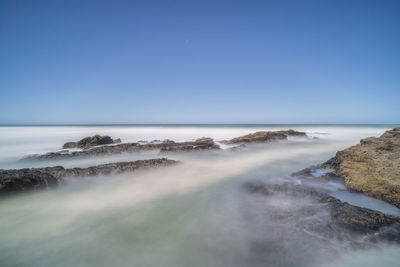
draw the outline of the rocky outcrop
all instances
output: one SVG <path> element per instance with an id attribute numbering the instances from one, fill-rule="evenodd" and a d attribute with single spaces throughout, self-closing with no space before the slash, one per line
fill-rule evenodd
<path id="1" fill-rule="evenodd" d="M 86 168 L 76 168 L 66 169 L 62 166 L 39 168 L 4 170 L 0 170 L 0 195 L 21 192 L 33 191 L 46 188 L 53 188 L 63 183 L 67 177 L 84 177 L 100 175 L 106 175 L 116 173 L 131 172 L 140 169 L 146 169 L 172 165 L 179 162 L 163 158 L 158 158 L 160 159 L 141 160 L 130 162 L 121 162 L 105 164 Z"/>
<path id="2" fill-rule="evenodd" d="M 360 239 L 374 242 L 378 240 L 400 242 L 400 218 L 395 216 L 386 215 L 378 211 L 351 205 L 327 194 L 319 192 L 311 188 L 303 188 L 288 184 L 281 184 L 247 183 L 244 188 L 249 192 L 262 195 L 272 199 L 283 195 L 286 200 L 290 198 L 294 199 L 294 203 L 303 203 L 296 207 L 291 207 L 289 211 L 284 208 L 280 209 L 275 209 L 268 212 L 278 224 L 281 219 L 284 224 L 291 222 L 296 225 L 296 229 L 328 239 L 335 239 L 355 243 L 352 245 L 358 245 L 357 243 Z M 327 212 L 327 216 L 321 216 L 321 212 Z M 304 201 L 305 197 L 309 200 Z"/>
<path id="3" fill-rule="evenodd" d="M 120 139 L 114 140 L 107 136 L 97 136 L 88 137 L 83 139 L 78 142 L 69 142 L 64 144 L 63 148 L 85 148 L 81 151 L 73 151 L 65 150 L 38 155 L 33 155 L 23 158 L 23 160 L 50 159 L 77 157 L 86 157 L 136 152 L 150 150 L 158 150 L 163 153 L 169 152 L 210 150 L 216 150 L 221 149 L 219 145 L 215 143 L 213 139 L 208 137 L 203 137 L 193 141 L 181 142 L 177 142 L 167 139 L 163 141 L 158 140 L 154 140 L 150 142 L 142 141 L 132 143 L 128 143 L 115 144 L 121 141 Z M 273 131 L 262 131 L 228 140 L 222 141 L 222 143 L 231 144 L 238 144 L 237 148 L 242 148 L 245 143 L 261 143 L 279 140 L 286 140 L 288 136 L 307 137 L 306 133 L 296 131 L 289 129 L 291 130 Z M 113 144 L 116 145 L 100 146 L 105 144 Z"/>
<path id="4" fill-rule="evenodd" d="M 86 149 L 95 146 L 103 145 L 120 143 L 122 141 L 119 138 L 114 140 L 109 136 L 105 136 L 95 135 L 94 136 L 86 137 L 77 142 L 68 142 L 64 144 L 62 148 L 64 149 L 73 148 L 79 148 Z"/>
<path id="5" fill-rule="evenodd" d="M 372 137 L 361 140 L 359 144 L 338 152 L 335 157 L 322 164 L 323 168 L 333 169 L 335 175 L 344 178 L 345 183 L 348 188 L 357 191 L 362 192 L 372 197 L 380 199 L 392 204 L 400 208 L 400 127 L 386 132 L 378 138 Z"/>
<path id="6" fill-rule="evenodd" d="M 305 137 L 307 136 L 305 132 L 293 131 L 295 130 L 289 129 L 291 130 L 273 131 L 261 131 L 239 137 L 234 138 L 230 140 L 225 141 L 225 143 L 229 144 L 248 143 L 262 143 L 280 140 L 285 140 L 289 137 L 287 136 Z"/>
<path id="7" fill-rule="evenodd" d="M 171 141 L 165 146 L 161 147 L 160 152 L 183 151 L 202 150 L 205 150 L 220 149 L 219 145 L 218 145 L 214 142 L 212 138 L 207 137 L 203 137 L 198 139 L 193 142 L 189 142 L 177 143 Z"/>
<path id="8" fill-rule="evenodd" d="M 129 143 L 124 143 L 115 145 L 94 147 L 80 151 L 76 151 L 70 152 L 67 150 L 55 152 L 52 152 L 40 155 L 32 155 L 24 158 L 23 160 L 50 159 L 66 158 L 75 157 L 86 157 L 106 155 L 136 152 L 150 150 L 159 150 L 160 152 L 181 151 L 213 150 L 221 149 L 211 138 L 204 137 L 194 141 L 184 142 L 175 142 L 171 140 L 165 140 L 161 142 L 154 141 L 149 143 L 145 142 Z"/>
<path id="9" fill-rule="evenodd" d="M 39 155 L 31 155 L 24 158 L 21 160 L 54 159 L 76 157 L 86 157 L 106 155 L 136 152 L 150 150 L 158 150 L 163 153 L 174 152 L 208 150 L 216 150 L 221 149 L 219 145 L 215 143 L 213 139 L 208 137 L 203 137 L 193 141 L 181 142 L 177 142 L 167 139 L 163 141 L 158 140 L 154 140 L 150 142 L 142 141 L 131 143 L 127 143 L 115 144 L 120 143 L 120 139 L 113 140 L 108 136 L 95 135 L 95 136 L 85 138 L 77 142 L 69 142 L 64 144 L 64 150 L 55 152 L 51 152 Z M 286 140 L 288 136 L 307 137 L 306 133 L 296 131 L 289 129 L 291 130 L 275 131 L 262 131 L 229 140 L 222 141 L 222 143 L 240 145 L 236 148 L 242 148 L 245 143 L 259 143 L 268 142 L 276 140 Z M 80 151 L 69 151 L 68 148 L 84 148 Z M 103 146 L 106 144 L 112 144 L 114 145 Z"/>

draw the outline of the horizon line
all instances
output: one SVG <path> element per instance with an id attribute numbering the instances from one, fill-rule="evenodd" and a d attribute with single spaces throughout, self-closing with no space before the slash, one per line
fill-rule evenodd
<path id="1" fill-rule="evenodd" d="M 340 125 L 358 125 L 362 126 L 373 125 L 400 125 L 400 123 L 4 123 L 0 123 L 0 127 L 21 126 L 221 126 L 243 126 L 241 125 L 250 126 L 262 126 L 295 125 L 333 125 L 331 126 Z"/>

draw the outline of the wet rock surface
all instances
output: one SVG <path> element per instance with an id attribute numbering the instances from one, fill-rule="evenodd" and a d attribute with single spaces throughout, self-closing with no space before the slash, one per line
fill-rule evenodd
<path id="1" fill-rule="evenodd" d="M 23 158 L 22 160 L 51 159 L 75 157 L 86 157 L 106 155 L 136 152 L 150 150 L 158 150 L 161 152 L 186 151 L 211 150 L 216 150 L 220 149 L 219 145 L 215 143 L 213 139 L 207 137 L 203 137 L 198 139 L 194 141 L 182 142 L 176 142 L 168 139 L 163 141 L 155 140 L 151 142 L 147 142 L 143 141 L 132 143 L 125 143 L 114 145 L 94 147 L 80 151 L 75 151 L 71 152 L 67 151 L 50 152 L 45 154 L 39 155 L 33 155 Z"/>
<path id="2" fill-rule="evenodd" d="M 400 218 L 395 216 L 386 215 L 378 211 L 351 205 L 327 194 L 319 192 L 315 189 L 311 188 L 304 188 L 287 183 L 283 184 L 269 184 L 258 182 L 251 182 L 244 185 L 245 192 L 263 196 L 265 198 L 263 205 L 271 225 L 290 225 L 287 231 L 299 232 L 310 237 L 325 240 L 329 242 L 335 241 L 349 244 L 352 248 L 364 247 L 379 241 L 400 243 Z M 287 202 L 291 202 L 289 209 L 287 206 Z"/>
<path id="3" fill-rule="evenodd" d="M 203 150 L 205 150 L 220 149 L 219 145 L 216 144 L 212 138 L 207 137 L 203 137 L 198 139 L 193 142 L 188 142 L 176 143 L 173 141 L 171 141 L 164 146 L 161 147 L 160 152 L 182 151 Z"/>
<path id="4" fill-rule="evenodd" d="M 13 169 L 11 170 L 0 170 L 0 195 L 22 192 L 33 191 L 41 189 L 56 187 L 65 182 L 65 178 L 72 177 L 84 177 L 100 175 L 106 175 L 114 173 L 132 172 L 141 169 L 145 169 L 168 166 L 179 163 L 176 161 L 163 158 L 158 159 L 141 160 L 130 162 L 121 162 L 104 164 L 85 168 L 74 168 L 66 169 L 62 166 L 39 168 Z"/>
<path id="5" fill-rule="evenodd" d="M 335 157 L 322 164 L 323 168 L 333 169 L 335 175 L 343 178 L 347 187 L 356 191 L 362 192 L 372 197 L 380 199 L 396 206 L 400 208 L 400 127 L 387 131 L 378 138 L 372 137 L 361 140 L 359 144 L 338 152 Z"/>
<path id="6" fill-rule="evenodd" d="M 86 149 L 92 147 L 102 145 L 121 143 L 121 139 L 118 139 L 120 138 L 114 140 L 109 136 L 93 135 L 95 136 L 86 137 L 77 142 L 68 142 L 63 145 L 62 149 L 79 148 Z"/>
<path id="7" fill-rule="evenodd" d="M 254 133 L 250 134 L 224 141 L 224 142 L 228 144 L 249 143 L 262 143 L 275 141 L 282 140 L 287 140 L 288 136 L 304 137 L 308 137 L 307 136 L 305 132 L 301 132 L 290 129 L 291 130 L 273 131 L 261 131 Z"/>
<path id="8" fill-rule="evenodd" d="M 141 140 L 141 141 L 130 143 L 121 143 L 120 139 L 113 140 L 108 136 L 95 135 L 95 136 L 85 138 L 77 142 L 68 142 L 64 144 L 63 149 L 78 148 L 82 148 L 82 151 L 73 151 L 65 150 L 43 154 L 30 155 L 21 160 L 51 159 L 77 157 L 87 157 L 114 154 L 129 153 L 150 150 L 158 150 L 163 153 L 174 152 L 208 150 L 219 150 L 220 146 L 210 137 L 204 137 L 194 140 L 196 141 L 177 142 L 167 139 L 162 141 L 156 140 L 149 142 Z M 239 145 L 231 151 L 234 151 L 244 147 L 246 143 L 262 143 L 280 140 L 286 140 L 288 136 L 307 137 L 306 133 L 297 131 L 291 130 L 273 131 L 262 131 L 231 139 L 232 140 L 223 140 L 222 143 L 229 144 L 234 144 Z"/>

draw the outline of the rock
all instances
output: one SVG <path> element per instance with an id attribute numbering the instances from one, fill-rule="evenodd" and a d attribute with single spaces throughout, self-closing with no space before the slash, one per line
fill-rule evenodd
<path id="1" fill-rule="evenodd" d="M 172 140 L 166 139 L 164 140 L 163 140 L 162 144 L 165 145 L 175 145 L 175 142 Z"/>
<path id="2" fill-rule="evenodd" d="M 321 165 L 314 165 L 299 171 L 291 174 L 291 177 L 295 177 L 306 180 L 311 179 L 317 182 L 323 182 L 330 181 L 339 182 L 340 184 L 344 184 L 343 182 L 343 178 L 338 177 L 331 169 L 322 168 Z"/>
<path id="3" fill-rule="evenodd" d="M 142 146 L 138 143 L 122 143 L 124 144 L 119 144 L 111 146 L 102 146 L 94 147 L 80 151 L 75 151 L 67 153 L 55 152 L 51 152 L 44 154 L 40 154 L 30 155 L 21 159 L 23 161 L 31 160 L 52 159 L 70 158 L 75 157 L 88 157 L 104 155 L 126 153 L 139 151 L 144 150 L 147 146 Z"/>
<path id="4" fill-rule="evenodd" d="M 161 147 L 160 152 L 182 151 L 207 150 L 220 149 L 219 145 L 216 144 L 212 138 L 207 137 L 203 137 L 198 139 L 193 142 L 189 142 L 177 143 L 174 142 L 170 143 L 164 141 L 163 144 L 165 144 L 168 146 Z"/>
<path id="5" fill-rule="evenodd" d="M 163 153 L 168 152 L 188 151 L 207 150 L 216 150 L 221 149 L 219 145 L 215 143 L 213 139 L 208 137 L 203 137 L 194 141 L 182 142 L 177 142 L 167 139 L 162 141 L 158 140 L 154 140 L 150 142 L 142 141 L 131 143 L 121 143 L 120 139 L 113 140 L 108 136 L 95 135 L 91 137 L 87 137 L 77 142 L 68 142 L 64 144 L 63 148 L 84 148 L 84 151 L 62 152 L 51 152 L 39 155 L 29 155 L 21 160 L 53 159 L 75 157 L 87 157 L 112 154 L 130 153 L 135 152 L 149 150 L 158 150 Z M 290 136 L 307 137 L 306 133 L 295 131 L 291 129 L 290 130 L 270 132 L 264 131 L 258 132 L 229 140 L 221 141 L 222 143 L 233 144 L 238 144 L 237 148 L 242 148 L 241 144 L 248 143 L 269 142 L 275 140 L 283 140 Z M 109 146 L 101 146 L 99 145 L 110 144 L 116 144 L 117 145 Z"/>
<path id="6" fill-rule="evenodd" d="M 309 231 L 314 234 L 330 239 L 341 239 L 345 241 L 357 243 L 360 238 L 371 241 L 380 240 L 400 242 L 400 218 L 395 216 L 387 215 L 375 210 L 354 206 L 346 202 L 342 202 L 338 199 L 327 194 L 319 192 L 315 189 L 311 188 L 303 188 L 289 184 L 274 184 L 252 183 L 246 183 L 244 186 L 247 192 L 263 195 L 268 198 L 275 198 L 280 199 L 278 195 L 283 195 L 285 199 L 294 198 L 294 203 L 304 203 L 304 198 L 309 198 L 308 204 L 303 204 L 296 208 L 291 207 L 288 211 L 284 209 L 271 211 L 271 213 L 276 220 L 284 219 L 283 223 L 293 222 L 299 230 L 305 231 Z M 319 216 L 318 213 L 328 211 L 328 217 Z"/>
<path id="7" fill-rule="evenodd" d="M 32 191 L 44 188 L 52 188 L 56 187 L 64 181 L 54 176 L 50 171 L 48 172 L 36 169 L 22 169 L 20 170 L 0 170 L 0 194 L 6 194 L 18 192 Z M 57 166 L 53 168 L 58 168 Z"/>
<path id="8" fill-rule="evenodd" d="M 101 145 L 112 144 L 113 143 L 113 139 L 109 136 L 105 136 L 95 135 L 95 136 L 83 138 L 78 143 L 78 147 L 81 148 L 88 148 L 94 146 Z"/>
<path id="9" fill-rule="evenodd" d="M 290 129 L 286 131 L 279 131 L 281 132 L 288 136 L 296 136 L 301 137 L 305 137 L 308 135 L 304 132 L 296 131 L 292 129 Z"/>
<path id="10" fill-rule="evenodd" d="M 75 151 L 68 153 L 54 152 L 50 152 L 45 154 L 39 155 L 31 155 L 22 159 L 23 160 L 53 159 L 65 158 L 78 157 L 87 157 L 105 155 L 127 153 L 150 150 L 158 150 L 161 152 L 186 151 L 201 150 L 217 150 L 221 148 L 210 138 L 201 138 L 194 141 L 186 142 L 175 142 L 171 140 L 166 140 L 158 142 L 153 141 L 150 143 L 126 143 L 118 144 L 110 146 L 98 146 L 90 148 L 80 151 Z"/>
<path id="11" fill-rule="evenodd" d="M 195 142 L 197 145 L 206 145 L 206 146 L 210 145 L 210 146 L 214 145 L 214 142 L 212 138 L 206 137 L 201 137 L 203 138 L 196 139 Z"/>
<path id="12" fill-rule="evenodd" d="M 62 147 L 63 149 L 76 148 L 77 148 L 78 145 L 77 142 L 69 142 L 65 143 Z"/>
<path id="13" fill-rule="evenodd" d="M 63 145 L 64 150 L 65 149 L 70 148 L 82 148 L 84 149 L 89 148 L 94 146 L 110 144 L 116 143 L 120 143 L 122 139 L 118 139 L 114 140 L 109 136 L 105 136 L 95 135 L 93 136 L 84 138 L 77 142 L 68 142 Z"/>
<path id="14" fill-rule="evenodd" d="M 225 143 L 229 144 L 244 143 L 262 143 L 280 140 L 286 140 L 288 136 L 305 137 L 307 136 L 305 132 L 300 132 L 289 129 L 291 130 L 273 131 L 261 131 L 239 137 L 234 138 L 230 140 L 225 141 Z"/>
<path id="15" fill-rule="evenodd" d="M 322 164 L 322 168 L 329 168 L 334 170 L 334 174 L 343 178 L 347 187 L 355 191 L 362 192 L 372 197 L 380 199 L 396 206 L 400 208 L 400 127 L 388 131 L 378 138 L 372 137 L 361 140 L 359 144 L 346 149 L 342 151 L 337 152 L 335 157 Z"/>
<path id="16" fill-rule="evenodd" d="M 231 151 L 238 151 L 239 150 L 247 147 L 246 144 L 241 143 L 241 144 L 230 148 Z"/>
<path id="17" fill-rule="evenodd" d="M 66 169 L 60 166 L 53 167 L 24 169 L 0 170 L 0 195 L 21 192 L 34 191 L 47 188 L 53 188 L 65 182 L 65 178 L 70 177 L 83 177 L 99 175 L 107 175 L 113 173 L 131 172 L 140 169 L 145 169 L 172 165 L 179 162 L 163 158 L 157 159 L 141 160 L 130 162 L 121 162 L 105 164 L 86 168 L 76 168 Z"/>

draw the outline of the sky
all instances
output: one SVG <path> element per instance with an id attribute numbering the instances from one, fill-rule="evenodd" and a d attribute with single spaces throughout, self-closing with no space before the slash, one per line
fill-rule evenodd
<path id="1" fill-rule="evenodd" d="M 80 1 L 0 0 L 0 124 L 194 123 L 400 123 L 400 1 L 379 0 L 291 1 L 287 0 L 273 1 L 206 1 L 151 1 L 100 1 Z"/>

